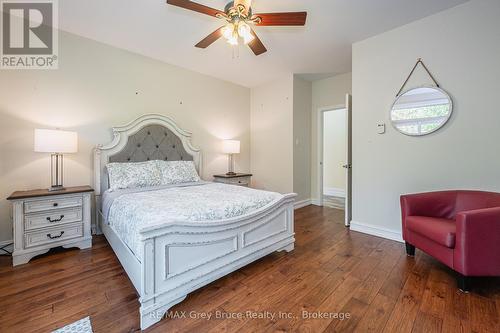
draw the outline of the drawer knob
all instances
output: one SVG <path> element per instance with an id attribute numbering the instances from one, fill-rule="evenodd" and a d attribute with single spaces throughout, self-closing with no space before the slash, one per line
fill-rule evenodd
<path id="1" fill-rule="evenodd" d="M 58 206 L 58 203 L 53 203 L 53 206 L 56 207 Z"/>
<path id="2" fill-rule="evenodd" d="M 49 217 L 46 218 L 48 221 L 52 223 L 61 221 L 64 217 L 64 215 L 60 215 L 60 218 L 56 219 L 52 219 Z"/>
<path id="3" fill-rule="evenodd" d="M 64 233 L 64 231 L 61 231 L 59 235 L 55 236 L 53 236 L 49 233 L 48 235 L 47 233 L 47 237 L 51 239 L 56 239 L 61 237 Z"/>

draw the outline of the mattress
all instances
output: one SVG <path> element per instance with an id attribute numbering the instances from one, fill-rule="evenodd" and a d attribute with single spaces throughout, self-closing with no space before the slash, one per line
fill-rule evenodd
<path id="1" fill-rule="evenodd" d="M 106 191 L 103 196 L 103 215 L 110 226 L 140 261 L 142 257 L 142 253 L 140 237 L 140 231 L 149 230 L 178 222 L 203 223 L 214 223 L 237 217 L 242 217 L 281 200 L 284 196 L 278 193 L 225 184 L 204 182 L 198 182 L 170 186 L 110 191 Z"/>

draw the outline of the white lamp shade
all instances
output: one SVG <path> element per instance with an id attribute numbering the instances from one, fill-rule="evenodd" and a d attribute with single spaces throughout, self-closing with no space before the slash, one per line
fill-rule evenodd
<path id="1" fill-rule="evenodd" d="M 240 152 L 240 141 L 234 140 L 224 140 L 223 143 L 222 149 L 224 153 L 229 154 L 239 154 Z"/>
<path id="2" fill-rule="evenodd" d="M 77 153 L 78 141 L 77 132 L 57 130 L 43 129 L 35 129 L 34 136 L 34 152 L 61 153 Z"/>

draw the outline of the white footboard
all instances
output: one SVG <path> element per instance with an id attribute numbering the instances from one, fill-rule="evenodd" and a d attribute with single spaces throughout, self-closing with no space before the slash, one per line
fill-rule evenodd
<path id="1" fill-rule="evenodd" d="M 294 214 L 293 206 L 295 194 L 289 194 L 281 201 L 242 219 L 234 219 L 229 221 L 201 224 L 188 223 L 180 225 L 172 225 L 143 232 L 143 259 L 141 264 L 140 301 L 141 328 L 144 329 L 161 320 L 168 309 L 183 300 L 189 293 L 262 257 L 275 251 L 291 251 L 294 247 L 294 228 L 293 224 Z"/>

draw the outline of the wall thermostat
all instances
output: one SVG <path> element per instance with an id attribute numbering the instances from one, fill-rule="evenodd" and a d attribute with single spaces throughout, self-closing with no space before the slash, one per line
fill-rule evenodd
<path id="1" fill-rule="evenodd" d="M 380 123 L 378 124 L 377 125 L 377 133 L 380 134 L 384 134 L 386 129 L 385 123 Z"/>

